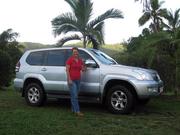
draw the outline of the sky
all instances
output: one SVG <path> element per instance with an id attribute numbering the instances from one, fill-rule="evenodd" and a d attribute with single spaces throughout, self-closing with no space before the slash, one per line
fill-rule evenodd
<path id="1" fill-rule="evenodd" d="M 63 36 L 54 37 L 52 30 L 52 26 L 51 22 L 54 18 L 63 13 L 67 12 L 71 12 L 71 9 L 67 3 L 63 0 L 0 0 L 0 33 L 7 29 L 12 28 L 14 32 L 18 32 L 20 34 L 16 41 L 23 42 L 32 42 L 46 44 L 55 44 Z M 120 43 L 126 41 L 133 36 L 137 36 L 142 32 L 143 27 L 139 27 L 138 23 L 138 19 L 142 16 L 142 3 L 138 2 L 134 2 L 134 0 L 92 0 L 93 4 L 93 16 L 91 17 L 96 17 L 100 15 L 109 9 L 113 8 L 121 10 L 123 14 L 124 18 L 122 19 L 109 19 L 105 21 L 105 44 L 111 44 Z M 165 2 L 162 7 L 173 10 L 180 8 L 180 0 L 164 0 Z"/>

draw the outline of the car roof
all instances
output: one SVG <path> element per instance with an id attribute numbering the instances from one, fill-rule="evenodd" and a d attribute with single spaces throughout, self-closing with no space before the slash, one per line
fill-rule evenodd
<path id="1" fill-rule="evenodd" d="M 47 51 L 45 50 L 49 51 L 47 50 L 53 50 L 66 49 L 72 49 L 74 47 L 53 47 L 51 48 L 46 48 L 36 49 L 28 50 L 25 52 L 30 52 L 43 51 Z M 78 49 L 83 50 L 90 50 L 92 48 L 86 48 L 78 47 Z"/>

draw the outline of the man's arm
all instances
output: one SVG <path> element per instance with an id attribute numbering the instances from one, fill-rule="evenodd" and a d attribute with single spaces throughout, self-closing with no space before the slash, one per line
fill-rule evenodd
<path id="1" fill-rule="evenodd" d="M 71 66 L 67 64 L 66 67 L 67 78 L 68 84 L 72 84 L 72 80 L 71 80 L 69 71 L 70 67 Z"/>
<path id="2" fill-rule="evenodd" d="M 87 68 L 84 62 L 85 61 L 82 61 L 82 65 L 81 70 L 82 72 L 86 71 Z"/>

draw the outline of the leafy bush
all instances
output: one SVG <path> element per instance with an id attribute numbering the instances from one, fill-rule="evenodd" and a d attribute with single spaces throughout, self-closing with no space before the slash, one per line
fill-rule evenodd
<path id="1" fill-rule="evenodd" d="M 14 74 L 15 69 L 14 71 L 16 64 L 20 58 L 22 54 L 23 53 L 19 50 L 21 49 L 19 49 L 14 45 L 9 45 L 6 51 L 9 55 L 10 56 L 12 57 L 10 57 L 11 61 L 12 69 L 11 69 Z"/>
<path id="2" fill-rule="evenodd" d="M 11 60 L 9 54 L 7 52 L 0 50 L 0 87 L 4 86 L 8 86 L 10 84 L 12 76 L 12 72 L 11 68 L 12 70 L 11 64 Z"/>

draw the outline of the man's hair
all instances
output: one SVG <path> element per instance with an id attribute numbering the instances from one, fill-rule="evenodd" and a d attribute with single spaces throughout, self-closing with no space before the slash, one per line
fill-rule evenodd
<path id="1" fill-rule="evenodd" d="M 80 50 L 76 47 L 74 47 L 73 46 L 72 51 L 74 50 L 78 50 L 76 51 Z"/>

